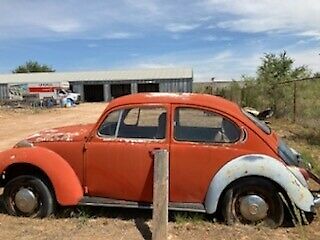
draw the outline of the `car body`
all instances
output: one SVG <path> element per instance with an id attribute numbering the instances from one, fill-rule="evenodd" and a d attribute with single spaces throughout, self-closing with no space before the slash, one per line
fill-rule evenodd
<path id="1" fill-rule="evenodd" d="M 319 205 L 319 198 L 308 189 L 307 180 L 310 175 L 317 178 L 301 166 L 298 154 L 288 147 L 269 127 L 241 109 L 237 104 L 216 96 L 184 93 L 145 93 L 130 95 L 118 98 L 110 102 L 96 123 L 92 124 L 71 126 L 41 131 L 20 142 L 11 149 L 0 153 L 0 168 L 6 208 L 12 215 L 35 216 L 46 216 L 52 212 L 51 205 L 56 201 L 62 206 L 84 205 L 135 207 L 152 208 L 153 150 L 163 149 L 169 152 L 169 209 L 205 212 L 211 214 L 221 210 L 227 222 L 239 221 L 244 223 L 271 220 L 270 226 L 280 226 L 283 220 L 285 202 L 292 204 L 304 213 L 314 212 L 314 208 Z"/>

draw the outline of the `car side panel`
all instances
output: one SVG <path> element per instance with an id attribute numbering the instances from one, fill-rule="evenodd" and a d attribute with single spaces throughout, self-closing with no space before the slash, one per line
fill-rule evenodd
<path id="1" fill-rule="evenodd" d="M 84 143 L 83 141 L 80 141 L 76 142 L 50 142 L 38 143 L 37 146 L 46 148 L 51 150 L 59 155 L 65 160 L 67 161 L 70 166 L 71 166 L 78 178 L 82 186 L 84 186 L 84 161 L 83 156 L 84 148 L 83 150 Z"/>
<path id="2" fill-rule="evenodd" d="M 53 186 L 54 190 L 58 203 L 65 206 L 70 205 L 76 205 L 80 200 L 83 196 L 83 190 L 79 180 L 73 169 L 69 165 L 66 160 L 51 150 L 40 147 L 32 147 L 28 148 L 14 148 L 0 153 L 0 172 L 2 173 L 9 167 L 14 164 L 22 163 L 26 163 L 30 164 L 39 168 L 47 175 L 51 182 Z"/>

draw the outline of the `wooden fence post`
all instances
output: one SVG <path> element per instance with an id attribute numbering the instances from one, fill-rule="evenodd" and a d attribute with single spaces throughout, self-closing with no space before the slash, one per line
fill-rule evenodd
<path id="1" fill-rule="evenodd" d="M 296 81 L 293 81 L 294 85 L 293 88 L 294 86 L 293 93 L 293 121 L 295 124 L 296 120 L 296 96 L 297 98 L 296 94 L 297 88 Z"/>
<path id="2" fill-rule="evenodd" d="M 152 240 L 166 240 L 168 236 L 168 204 L 169 198 L 168 200 L 169 180 L 169 154 L 167 150 L 154 150 L 154 163 L 153 196 L 153 224 Z"/>

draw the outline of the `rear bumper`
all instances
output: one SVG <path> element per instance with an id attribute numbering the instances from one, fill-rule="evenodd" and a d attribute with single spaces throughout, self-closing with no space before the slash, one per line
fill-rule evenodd
<path id="1" fill-rule="evenodd" d="M 320 206 L 320 192 L 318 191 L 312 191 L 312 193 L 314 196 L 314 208 L 319 208 Z M 314 174 L 309 170 L 307 170 L 307 173 L 309 177 L 310 178 L 314 181 L 320 186 L 320 180 L 318 176 Z"/>
<path id="2" fill-rule="evenodd" d="M 319 196 L 315 196 L 314 201 L 314 206 L 315 208 L 319 208 L 320 206 L 320 196 L 318 195 Z"/>

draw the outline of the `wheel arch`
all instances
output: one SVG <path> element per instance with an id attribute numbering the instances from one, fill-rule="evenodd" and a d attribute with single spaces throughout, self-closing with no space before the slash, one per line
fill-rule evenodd
<path id="1" fill-rule="evenodd" d="M 28 148 L 14 148 L 0 153 L 0 171 L 4 177 L 2 180 L 2 184 L 6 183 L 6 177 L 11 178 L 19 175 L 19 173 L 35 175 L 41 176 L 48 181 L 52 188 L 58 203 L 63 206 L 72 205 L 77 205 L 83 196 L 83 190 L 80 181 L 72 168 L 65 159 L 56 153 L 48 149 L 41 147 L 30 147 Z"/>
<path id="2" fill-rule="evenodd" d="M 239 182 L 250 179 L 260 179 L 265 180 L 269 182 L 276 188 L 278 192 L 282 193 L 286 200 L 288 200 L 290 199 L 287 193 L 284 188 L 272 179 L 269 178 L 264 176 L 258 175 L 247 175 L 249 176 L 244 176 L 237 179 L 236 179 L 227 185 L 221 193 L 220 197 L 219 198 L 217 206 L 217 210 L 220 210 L 220 208 L 223 204 L 223 198 L 227 191 L 231 188 L 239 183 Z"/>
<path id="3" fill-rule="evenodd" d="M 44 171 L 40 168 L 32 164 L 28 163 L 14 163 L 10 165 L 3 171 L 5 178 L 1 180 L 1 187 L 3 187 L 11 180 L 16 177 L 24 175 L 28 175 L 40 178 L 40 179 L 45 181 L 45 182 L 53 193 L 54 193 L 54 188 L 50 179 Z"/>
<path id="4" fill-rule="evenodd" d="M 272 182 L 281 192 L 285 194 L 284 196 L 291 200 L 297 207 L 306 212 L 311 212 L 314 204 L 313 201 L 313 197 L 310 191 L 306 188 L 305 183 L 301 183 L 301 176 L 297 177 L 298 171 L 291 172 L 285 165 L 278 160 L 268 156 L 255 154 L 253 155 L 248 155 L 239 157 L 225 164 L 212 179 L 209 185 L 204 204 L 206 209 L 207 213 L 211 214 L 217 211 L 219 204 L 222 200 L 223 195 L 229 187 L 236 182 L 248 177 L 260 177 Z"/>

